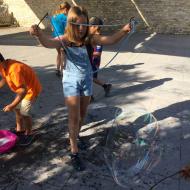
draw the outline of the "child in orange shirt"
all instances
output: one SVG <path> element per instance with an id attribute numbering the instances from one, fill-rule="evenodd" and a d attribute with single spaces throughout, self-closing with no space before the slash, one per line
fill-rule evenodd
<path id="1" fill-rule="evenodd" d="M 3 110 L 5 112 L 15 111 L 16 117 L 16 131 L 15 131 L 17 135 L 20 134 L 19 137 L 19 144 L 24 146 L 28 145 L 32 142 L 33 138 L 32 131 L 32 121 L 31 112 L 33 105 L 41 91 L 41 85 L 35 73 L 32 68 L 25 64 L 15 60 L 7 59 L 5 60 L 1 53 L 0 54 L 0 74 L 2 78 L 0 82 L 0 88 L 4 86 L 6 82 L 11 91 L 12 91 L 17 94 L 16 95 L 15 99 L 9 104 L 4 107 Z"/>

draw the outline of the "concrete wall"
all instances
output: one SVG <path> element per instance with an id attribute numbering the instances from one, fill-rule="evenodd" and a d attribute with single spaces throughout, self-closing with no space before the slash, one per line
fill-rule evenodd
<path id="1" fill-rule="evenodd" d="M 77 4 L 83 5 L 89 10 L 90 16 L 96 15 L 104 19 L 104 24 L 111 24 L 126 23 L 131 16 L 135 16 L 141 20 L 141 28 L 145 28 L 148 24 L 152 30 L 161 33 L 178 33 L 183 34 L 190 33 L 190 0 L 127 0 L 76 0 Z M 47 12 L 51 12 L 56 9 L 63 0 L 2 0 L 9 5 L 9 11 L 13 13 L 20 26 L 30 26 L 31 24 L 38 23 L 41 17 Z M 46 22 L 42 22 L 45 26 L 49 26 L 47 19 Z"/>
<path id="2" fill-rule="evenodd" d="M 58 5 L 61 4 L 62 0 L 3 0 L 4 2 L 4 3 L 8 4 L 10 13 L 13 12 L 13 14 L 19 25 L 20 26 L 28 27 L 32 25 L 33 24 L 38 23 L 40 20 L 45 14 L 47 12 L 51 13 L 58 8 Z M 49 26 L 49 22 L 47 18 L 46 20 L 44 20 L 41 26 L 43 27 L 46 26 L 46 27 Z"/>
<path id="3" fill-rule="evenodd" d="M 14 24 L 13 14 L 12 16 L 11 12 L 10 14 L 8 10 L 8 6 L 7 4 L 2 1 L 4 0 L 0 0 L 0 26 L 9 26 L 13 24 Z"/>
<path id="4" fill-rule="evenodd" d="M 159 33 L 175 33 L 186 34 L 186 33 L 190 34 L 190 0 L 89 0 L 77 0 L 75 1 L 86 6 L 92 14 L 101 16 L 107 18 L 106 21 L 109 23 L 124 23 L 132 16 L 139 18 L 143 22 L 142 18 L 140 15 L 141 12 L 145 20 L 150 26 L 153 30 Z"/>

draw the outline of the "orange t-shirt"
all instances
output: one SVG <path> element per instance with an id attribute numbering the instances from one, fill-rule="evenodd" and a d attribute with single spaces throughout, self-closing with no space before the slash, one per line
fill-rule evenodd
<path id="1" fill-rule="evenodd" d="M 9 59 L 5 61 L 6 67 L 6 69 L 3 68 L 2 64 L 0 64 L 0 72 L 2 75 L 2 76 L 6 81 L 9 87 L 13 92 L 17 93 L 17 92 L 22 85 L 25 85 L 27 88 L 26 96 L 23 98 L 29 100 L 33 100 L 38 96 L 41 91 L 42 88 L 38 78 L 32 68 L 25 64 L 15 60 L 14 60 Z"/>

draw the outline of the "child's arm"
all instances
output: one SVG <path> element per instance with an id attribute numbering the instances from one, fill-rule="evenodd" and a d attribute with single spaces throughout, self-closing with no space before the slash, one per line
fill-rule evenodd
<path id="1" fill-rule="evenodd" d="M 56 49 L 60 48 L 61 44 L 59 40 L 57 39 L 52 38 L 49 36 L 45 35 L 45 34 L 37 25 L 33 25 L 32 27 L 31 25 L 30 31 L 29 29 L 30 34 L 37 37 L 39 41 L 44 47 L 49 48 L 58 48 Z"/>
<path id="2" fill-rule="evenodd" d="M 2 78 L 0 82 L 0 88 L 2 88 L 5 84 L 6 83 L 5 79 Z"/>
<path id="3" fill-rule="evenodd" d="M 27 89 L 25 85 L 22 85 L 17 91 L 17 95 L 13 101 L 8 105 L 3 108 L 3 111 L 6 112 L 12 111 L 22 100 L 25 96 L 27 91 Z"/>
<path id="4" fill-rule="evenodd" d="M 98 44 L 99 45 L 110 45 L 114 44 L 120 40 L 127 34 L 130 32 L 131 28 L 130 29 L 130 24 L 125 25 L 120 31 L 119 31 L 110 36 L 109 36 L 93 35 L 91 41 L 92 44 L 94 45 Z"/>

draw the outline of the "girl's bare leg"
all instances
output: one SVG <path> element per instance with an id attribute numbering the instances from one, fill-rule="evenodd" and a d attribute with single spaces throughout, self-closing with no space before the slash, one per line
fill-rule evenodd
<path id="1" fill-rule="evenodd" d="M 57 70 L 61 70 L 60 69 L 62 58 L 62 56 L 61 49 L 56 49 L 57 51 L 57 57 L 56 62 L 57 66 Z"/>
<path id="2" fill-rule="evenodd" d="M 79 128 L 78 135 L 79 137 L 80 130 L 84 122 L 86 115 L 88 106 L 90 102 L 91 96 L 84 96 L 80 97 L 80 117 Z"/>
<path id="3" fill-rule="evenodd" d="M 79 128 L 80 110 L 80 97 L 78 96 L 74 96 L 70 97 L 66 97 L 65 100 L 66 104 L 68 108 L 68 112 L 69 132 L 69 138 L 71 147 L 71 151 L 73 154 L 78 153 L 77 139 L 78 135 Z"/>

